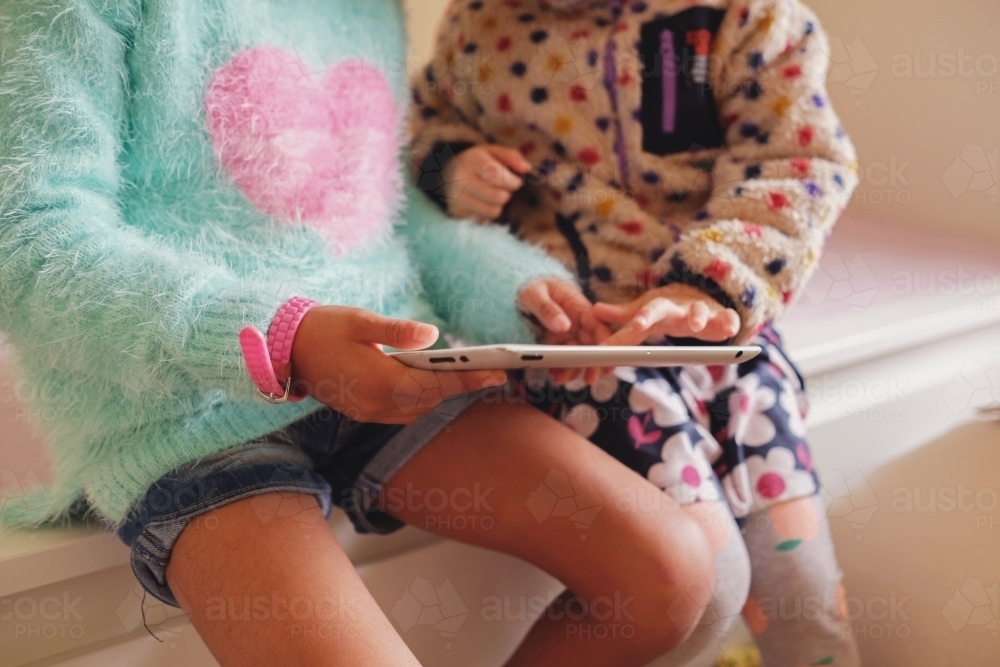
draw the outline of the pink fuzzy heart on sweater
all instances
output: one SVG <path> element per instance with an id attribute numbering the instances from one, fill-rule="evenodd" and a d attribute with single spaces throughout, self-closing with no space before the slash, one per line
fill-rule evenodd
<path id="1" fill-rule="evenodd" d="M 375 67 L 360 61 L 348 61 L 332 66 L 319 81 L 298 57 L 273 47 L 260 47 L 240 53 L 213 75 L 205 99 L 208 125 L 218 160 L 228 175 L 258 210 L 281 222 L 310 225 L 320 231 L 338 254 L 373 237 L 387 237 L 391 231 L 393 214 L 402 191 L 399 158 L 401 113 L 386 79 Z"/>

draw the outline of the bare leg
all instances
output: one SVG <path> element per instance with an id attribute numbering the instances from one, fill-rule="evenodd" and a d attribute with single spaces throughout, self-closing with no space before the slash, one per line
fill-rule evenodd
<path id="1" fill-rule="evenodd" d="M 585 618 L 567 617 L 565 605 L 542 615 L 508 665 L 529 666 L 642 665 L 676 647 L 693 631 L 711 597 L 714 583 L 714 552 L 698 522 L 653 485 L 558 422 L 524 404 L 479 405 L 469 409 L 451 427 L 414 456 L 386 487 L 387 509 L 400 519 L 448 537 L 521 557 L 560 579 L 592 611 Z M 483 490 L 491 489 L 487 501 L 496 525 L 490 530 L 460 530 L 479 509 L 462 502 L 450 503 L 437 513 L 420 503 L 394 502 L 415 492 L 440 489 L 449 495 L 478 486 Z M 543 482 L 556 486 L 563 480 L 574 484 L 579 505 L 600 508 L 595 515 L 578 515 L 577 523 L 553 510 L 548 516 L 544 492 L 536 493 Z M 611 636 L 610 623 L 631 628 Z M 615 611 L 615 601 L 628 601 L 622 614 Z M 579 521 L 589 521 L 584 541 Z M 652 503 L 639 503 L 638 498 L 655 499 Z"/>
<path id="2" fill-rule="evenodd" d="M 743 539 L 728 507 L 720 501 L 703 501 L 685 505 L 683 509 L 697 520 L 708 536 L 715 554 L 716 582 L 711 602 L 694 631 L 687 641 L 649 667 L 680 667 L 690 665 L 698 657 L 718 653 L 729 638 L 740 617 L 747 595 L 750 579 L 750 565 Z"/>
<path id="3" fill-rule="evenodd" d="M 167 570 L 168 583 L 210 650 L 223 667 L 290 665 L 313 666 L 420 666 L 366 590 L 328 526 L 313 496 L 284 493 L 271 495 L 300 502 L 302 511 L 293 516 L 278 516 L 262 523 L 252 504 L 270 499 L 266 496 L 243 500 L 213 511 L 186 527 L 175 546 Z"/>

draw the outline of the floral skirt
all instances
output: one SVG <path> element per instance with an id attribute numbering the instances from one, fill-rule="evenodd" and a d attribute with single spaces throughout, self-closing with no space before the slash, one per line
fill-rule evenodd
<path id="1" fill-rule="evenodd" d="M 514 383 L 515 390 L 536 407 L 554 416 L 673 497 L 679 504 L 725 499 L 738 521 L 778 503 L 818 493 L 819 484 L 805 436 L 806 405 L 803 378 L 782 350 L 780 336 L 768 327 L 751 343 L 763 347 L 761 355 L 740 365 L 655 368 L 620 368 L 588 388 L 583 383 L 552 386 L 544 373 L 528 372 Z"/>

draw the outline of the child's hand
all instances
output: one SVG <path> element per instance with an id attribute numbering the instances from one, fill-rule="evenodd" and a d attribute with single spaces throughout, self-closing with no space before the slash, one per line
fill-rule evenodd
<path id="1" fill-rule="evenodd" d="M 502 371 L 428 371 L 408 367 L 382 352 L 382 344 L 401 350 L 419 350 L 430 346 L 438 338 L 438 330 L 432 325 L 412 321 L 392 319 L 362 309 L 338 306 L 322 306 L 310 310 L 301 323 L 293 344 L 291 368 L 275 369 L 281 381 L 292 371 L 296 383 L 302 383 L 312 397 L 333 409 L 358 421 L 391 424 L 410 424 L 450 396 L 502 385 L 507 377 Z"/>
<path id="2" fill-rule="evenodd" d="M 609 327 L 594 315 L 594 307 L 574 283 L 556 279 L 543 279 L 527 285 L 519 295 L 519 304 L 523 310 L 534 316 L 545 329 L 540 342 L 550 345 L 597 345 L 612 335 Z M 560 384 L 581 376 L 590 385 L 609 369 L 557 369 L 549 372 L 553 381 Z"/>
<path id="3" fill-rule="evenodd" d="M 544 329 L 540 342 L 549 345 L 569 344 L 574 345 L 594 345 L 611 335 L 610 328 L 594 316 L 593 306 L 575 283 L 553 278 L 545 278 L 529 284 L 518 294 L 518 302 L 522 310 L 535 317 Z"/>
<path id="4" fill-rule="evenodd" d="M 458 218 L 471 218 L 481 221 L 492 221 L 497 219 L 513 193 L 522 187 L 523 181 L 518 175 L 531 171 L 531 165 L 517 149 L 494 145 L 481 145 L 467 149 L 448 162 L 444 170 L 444 194 L 450 213 Z"/>
<path id="5" fill-rule="evenodd" d="M 594 315 L 607 324 L 620 326 L 619 330 L 603 343 L 607 345 L 638 345 L 652 336 L 691 337 L 711 342 L 722 342 L 736 335 L 740 327 L 740 318 L 735 310 L 725 308 L 716 301 L 696 288 L 679 284 L 672 284 L 646 293 L 640 298 L 626 304 L 616 305 L 601 303 L 594 305 Z"/>

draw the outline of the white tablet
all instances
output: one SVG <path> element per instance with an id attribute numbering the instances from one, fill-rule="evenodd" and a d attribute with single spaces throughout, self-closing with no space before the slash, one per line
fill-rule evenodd
<path id="1" fill-rule="evenodd" d="M 630 366 L 635 367 L 661 367 L 691 365 L 719 365 L 741 363 L 757 356 L 762 351 L 759 346 L 574 346 L 517 345 L 512 344 L 456 348 L 407 352 L 394 352 L 389 355 L 411 367 L 430 370 L 480 370 L 538 368 L 574 368 Z"/>

